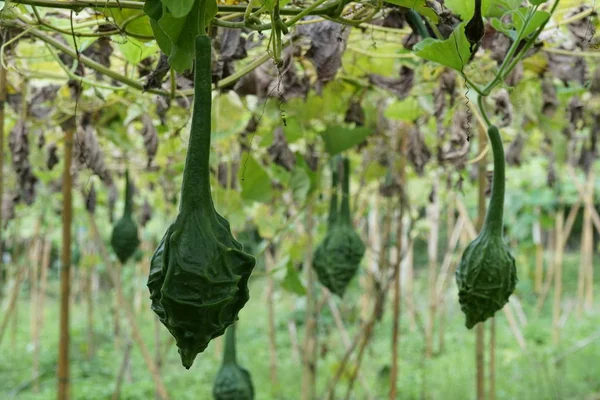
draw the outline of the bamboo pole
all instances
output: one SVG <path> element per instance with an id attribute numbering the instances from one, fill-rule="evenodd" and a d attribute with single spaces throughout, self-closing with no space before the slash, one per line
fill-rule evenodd
<path id="1" fill-rule="evenodd" d="M 361 309 L 360 316 L 361 320 L 368 320 L 372 309 L 373 295 L 375 291 L 375 285 L 374 276 L 379 269 L 378 261 L 378 257 L 381 247 L 380 223 L 379 218 L 380 198 L 378 193 L 376 192 L 371 199 L 371 206 L 368 215 L 368 228 L 366 258 L 368 262 L 368 270 L 372 273 L 364 274 L 364 281 L 363 292 L 361 295 Z"/>
<path id="2" fill-rule="evenodd" d="M 94 307 L 93 284 L 93 278 L 95 267 L 94 265 L 88 265 L 86 269 L 86 286 L 85 299 L 87 311 L 87 349 L 86 353 L 88 361 L 91 361 L 94 355 L 95 346 L 94 323 Z"/>
<path id="3" fill-rule="evenodd" d="M 305 232 L 307 236 L 307 240 L 305 252 L 304 267 L 307 281 L 306 288 L 306 321 L 303 344 L 303 364 L 301 400 L 314 400 L 316 395 L 316 373 L 317 367 L 316 363 L 317 341 L 317 333 L 316 329 L 317 325 L 317 317 L 315 307 L 316 298 L 315 294 L 314 275 L 312 265 L 313 243 L 313 208 L 311 202 L 307 206 Z"/>
<path id="4" fill-rule="evenodd" d="M 576 188 L 579 193 L 581 199 L 587 199 L 586 192 L 584 185 L 577 179 L 573 167 L 569 164 L 567 164 L 567 170 L 572 179 L 572 181 Z M 598 233 L 600 234 L 600 217 L 598 213 L 594 207 L 593 203 L 584 202 L 584 206 L 589 209 L 591 219 Z"/>
<path id="5" fill-rule="evenodd" d="M 6 310 L 1 324 L 0 325 L 0 346 L 5 332 L 6 332 L 11 315 L 15 310 L 22 282 L 26 277 L 28 269 L 21 266 L 16 269 L 14 284 L 9 300 L 9 303 Z"/>
<path id="6" fill-rule="evenodd" d="M 11 348 L 16 348 L 16 339 L 18 335 L 19 315 L 19 308 L 20 310 L 18 299 L 14 305 L 12 313 L 13 314 L 11 322 L 12 322 L 11 326 L 10 345 Z M 12 273 L 15 280 L 18 272 L 15 268 Z M 25 266 L 21 268 L 26 268 Z"/>
<path id="7" fill-rule="evenodd" d="M 123 300 L 122 290 L 118 290 L 117 293 L 118 302 L 127 319 L 128 324 L 131 329 L 132 336 L 138 347 L 141 353 L 145 363 L 150 373 L 156 388 L 163 400 L 169 400 L 170 398 L 161 377 L 158 369 L 145 343 L 141 334 L 133 312 L 131 306 Z M 87 213 L 91 232 L 98 250 L 105 263 L 109 276 L 115 286 L 120 288 L 117 284 L 117 274 L 111 263 L 108 251 L 100 235 L 92 214 Z"/>
<path id="8" fill-rule="evenodd" d="M 32 388 L 35 393 L 39 393 L 39 339 L 40 335 L 39 328 L 39 319 L 40 309 L 38 300 L 40 296 L 40 273 L 44 266 L 42 262 L 43 254 L 43 239 L 39 237 L 35 239 L 31 260 L 32 262 L 32 272 L 30 276 L 31 285 L 30 290 L 31 341 L 33 346 L 32 359 Z"/>
<path id="9" fill-rule="evenodd" d="M 160 321 L 156 315 L 154 315 L 154 329 L 155 351 L 155 355 L 154 362 L 156 366 L 157 371 L 161 372 L 160 371 L 162 364 L 163 359 L 161 349 L 161 325 Z M 162 400 L 158 389 L 155 389 L 155 400 Z"/>
<path id="10" fill-rule="evenodd" d="M 588 223 L 591 222 L 590 215 L 587 207 L 585 207 L 583 211 L 583 217 L 582 232 L 580 244 L 580 255 L 577 288 L 576 305 L 577 317 L 581 317 L 583 310 L 585 290 L 585 281 L 587 277 L 588 255 L 587 251 L 588 243 L 587 245 L 588 237 Z"/>
<path id="11" fill-rule="evenodd" d="M 400 321 L 401 313 L 401 280 L 402 276 L 401 272 L 402 256 L 402 252 L 403 248 L 402 243 L 404 235 L 403 228 L 403 219 L 404 201 L 402 191 L 399 197 L 398 211 L 396 224 L 396 259 L 393 268 L 393 306 L 392 339 L 392 352 L 389 400 L 395 400 L 397 396 L 398 365 Z M 398 135 L 400 135 L 399 146 L 400 161 L 398 174 L 400 187 L 405 188 L 406 173 L 405 170 L 406 166 L 407 142 L 407 136 L 406 131 L 398 130 Z"/>
<path id="12" fill-rule="evenodd" d="M 496 322 L 495 317 L 491 317 L 489 326 L 490 328 L 489 356 L 489 397 L 488 395 L 489 400 L 495 400 L 496 398 L 495 362 L 496 338 Z"/>
<path id="13" fill-rule="evenodd" d="M 440 210 L 439 205 L 438 186 L 437 182 L 438 176 L 434 175 L 433 180 L 431 202 L 427 208 L 427 216 L 430 226 L 429 230 L 427 251 L 428 255 L 428 281 L 429 303 L 429 309 L 428 322 L 426 327 L 425 359 L 431 359 L 433 352 L 433 344 L 434 328 L 436 313 L 436 308 L 438 301 L 436 290 L 436 285 L 438 257 L 439 225 Z"/>
<path id="14" fill-rule="evenodd" d="M 129 365 L 130 361 L 130 357 L 132 345 L 131 341 L 127 341 L 124 351 L 123 360 L 118 373 L 114 391 L 112 396 L 112 400 L 116 400 L 120 399 L 120 392 L 123 380 Z"/>
<path id="15" fill-rule="evenodd" d="M 556 241 L 556 234 L 554 234 L 551 242 L 554 248 L 552 249 L 553 259 L 548 272 L 546 275 L 546 280 L 543 287 L 542 292 L 538 299 L 535 309 L 537 314 L 540 313 L 551 286 L 554 280 L 555 268 L 557 260 L 556 255 L 560 253 L 561 255 L 560 261 L 562 264 L 562 253 L 564 252 L 564 248 L 570 235 L 573 225 L 581 204 L 579 200 L 573 205 L 565 222 L 562 235 L 562 240 L 559 242 Z"/>
<path id="16" fill-rule="evenodd" d="M 593 307 L 593 286 L 594 281 L 593 264 L 594 253 L 593 244 L 593 231 L 591 210 L 594 210 L 593 206 L 594 202 L 594 192 L 595 174 L 592 168 L 589 173 L 586 203 L 589 206 L 585 208 L 588 212 L 588 218 L 584 218 L 584 226 L 586 237 L 586 245 L 585 252 L 587 263 L 587 271 L 584 288 L 585 294 L 584 306 L 585 310 L 591 310 Z"/>
<path id="17" fill-rule="evenodd" d="M 334 300 L 330 294 L 329 291 L 322 287 L 322 294 L 326 300 L 335 322 L 337 330 L 342 338 L 342 341 L 346 350 L 350 349 L 351 345 L 350 337 L 348 331 L 345 326 L 340 312 Z M 359 371 L 358 375 L 358 379 L 362 387 L 366 397 L 369 399 L 373 398 L 370 392 L 368 384 L 363 375 Z"/>
<path id="18" fill-rule="evenodd" d="M 69 329 L 71 284 L 70 277 L 71 265 L 72 217 L 72 179 L 71 170 L 72 158 L 73 138 L 75 130 L 75 121 L 72 119 L 65 123 L 64 132 L 64 166 L 62 182 L 63 200 L 62 223 L 62 249 L 60 279 L 61 284 L 60 307 L 60 333 L 57 378 L 58 376 L 58 400 L 68 400 L 70 397 L 70 375 L 69 356 L 70 334 Z"/>
<path id="19" fill-rule="evenodd" d="M 3 65 L 3 63 L 0 63 L 0 299 L 4 298 L 3 297 L 4 279 L 6 275 L 6 272 L 3 265 L 3 257 L 2 257 L 4 245 L 2 234 L 4 231 L 4 224 L 2 212 L 2 205 L 4 193 L 4 176 L 3 172 L 4 160 L 4 146 L 5 124 L 5 113 L 6 91 L 6 70 Z"/>
<path id="20" fill-rule="evenodd" d="M 456 222 L 455 209 L 455 195 L 448 182 L 448 198 L 446 204 L 447 213 L 446 218 L 447 245 L 446 254 L 452 249 L 456 246 L 452 246 L 452 237 L 448 233 L 452 232 L 453 229 Z M 438 333 L 438 350 L 440 354 L 444 352 L 445 348 L 445 324 L 447 307 L 443 299 L 438 297 L 438 311 L 439 319 L 438 326 L 439 324 Z M 453 260 L 454 256 L 450 258 L 451 266 L 449 267 L 454 270 L 456 266 Z M 458 236 L 457 241 L 458 243 Z"/>
<path id="21" fill-rule="evenodd" d="M 299 344 L 296 321 L 291 317 L 288 321 L 288 329 L 291 343 L 292 347 L 292 358 L 296 364 L 300 364 L 301 362 L 300 348 Z"/>
<path id="22" fill-rule="evenodd" d="M 560 329 L 559 322 L 561 309 L 562 283 L 562 268 L 563 246 L 557 246 L 556 250 L 554 272 L 554 293 L 553 316 L 552 326 L 553 328 L 552 338 L 554 345 L 558 344 L 560 337 Z M 561 206 L 556 215 L 556 243 L 563 243 L 563 232 L 564 212 L 564 208 Z"/>
<path id="23" fill-rule="evenodd" d="M 390 285 L 395 281 L 396 277 L 392 273 L 391 281 L 387 282 L 384 288 L 380 289 L 376 299 L 373 314 L 363 329 L 363 334 L 358 349 L 355 364 L 350 376 L 346 393 L 345 400 L 349 400 L 351 395 L 356 378 L 360 370 L 365 350 L 371 339 L 373 330 L 379 315 L 381 315 L 384 305 L 384 300 L 387 292 Z M 391 237 L 392 220 L 394 205 L 392 201 L 388 200 L 386 204 L 384 216 L 383 230 L 381 251 L 379 255 L 379 271 L 381 276 L 385 276 L 391 267 L 391 249 L 389 245 Z M 343 370 L 348 359 L 345 357 L 339 370 Z M 401 259 L 401 253 L 396 256 Z M 353 351 L 353 347 L 349 351 Z"/>
<path id="24" fill-rule="evenodd" d="M 269 363 L 271 386 L 271 393 L 274 397 L 278 391 L 277 362 L 277 351 L 276 338 L 275 317 L 274 294 L 274 280 L 271 273 L 275 264 L 274 257 L 269 249 L 264 252 L 267 280 L 266 299 L 268 316 L 267 316 L 269 343 Z"/>
<path id="25" fill-rule="evenodd" d="M 44 243 L 45 243 L 43 251 L 42 262 L 41 280 L 40 287 L 39 296 L 37 302 L 39 310 L 38 321 L 38 329 L 41 334 L 45 320 L 45 315 L 44 311 L 45 299 L 47 290 L 48 276 L 48 271 L 50 267 L 51 260 L 51 256 L 52 244 L 51 240 L 45 240 Z"/>
<path id="26" fill-rule="evenodd" d="M 407 250 L 405 265 L 406 273 L 405 296 L 406 300 L 410 331 L 413 332 L 417 329 L 416 314 L 415 304 L 414 297 L 414 240 L 409 238 L 407 242 L 408 249 Z"/>
<path id="27" fill-rule="evenodd" d="M 542 292 L 543 277 L 544 255 L 544 249 L 542 239 L 542 230 L 540 221 L 540 217 L 541 211 L 540 207 L 536 207 L 536 219 L 534 223 L 533 230 L 533 239 L 536 249 L 536 263 L 534 279 L 534 292 L 538 295 Z"/>

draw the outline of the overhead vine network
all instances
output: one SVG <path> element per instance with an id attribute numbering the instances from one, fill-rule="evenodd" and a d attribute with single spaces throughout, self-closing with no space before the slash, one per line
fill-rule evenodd
<path id="1" fill-rule="evenodd" d="M 84 84 L 118 90 L 137 89 L 173 99 L 194 94 L 195 106 L 185 169 L 180 214 L 167 231 L 153 257 L 149 285 L 152 296 L 152 308 L 176 338 L 183 364 L 187 369 L 213 338 L 222 335 L 237 319 L 237 315 L 248 299 L 247 281 L 256 262 L 252 255 L 245 253 L 232 235 L 227 220 L 220 215 L 212 204 L 209 171 L 212 63 L 211 59 L 213 28 L 242 29 L 247 35 L 269 35 L 263 53 L 215 82 L 214 88 L 226 88 L 271 59 L 280 73 L 286 68 L 284 50 L 295 38 L 295 31 L 305 31 L 302 26 L 326 21 L 373 32 L 399 33 L 395 39 L 400 40 L 413 33 L 423 40 L 406 45 L 413 50 L 387 56 L 413 58 L 432 61 L 454 70 L 463 77 L 467 87 L 475 93 L 477 108 L 469 106 L 469 113 L 474 113 L 491 138 L 496 173 L 492 199 L 486 218 L 487 224 L 465 254 L 457 277 L 461 305 L 467 317 L 466 325 L 469 329 L 491 317 L 504 306 L 516 285 L 515 262 L 505 245 L 502 236 L 504 197 L 504 160 L 501 134 L 487 114 L 484 101 L 534 48 L 560 2 L 531 1 L 529 7 L 521 7 L 520 2 L 490 1 L 486 13 L 481 11 L 482 1 L 476 0 L 460 19 L 436 3 L 427 3 L 423 0 L 407 0 L 352 2 L 341 0 L 291 4 L 274 0 L 244 4 L 218 4 L 212 0 L 149 0 L 145 2 L 123 1 L 85 1 L 24 0 L 4 3 L 0 23 L 3 29 L 1 60 L 3 67 L 27 75 L 28 70 L 15 68 L 6 58 L 8 47 L 25 37 L 43 42 L 51 55 L 68 77 Z M 127 46 L 140 56 L 127 58 L 125 68 L 129 63 L 140 65 L 147 52 L 155 52 L 154 40 L 164 55 L 168 67 L 157 65 L 151 75 L 158 83 L 150 84 L 151 79 L 118 72 L 83 51 L 93 40 L 107 38 L 117 45 Z M 499 20 L 507 16 L 511 23 L 496 23 L 493 28 L 511 38 L 511 43 L 498 68 L 491 74 L 474 74 L 477 79 L 469 76 L 466 66 L 474 59 L 485 33 L 483 17 Z M 411 29 L 386 28 L 370 23 L 400 6 Z M 179 89 L 174 78 L 169 89 L 162 86 L 165 75 L 187 74 L 195 66 L 194 89 Z M 319 54 L 312 54 L 316 72 L 326 82 L 334 78 L 337 69 L 323 71 L 326 61 L 317 61 Z M 225 271 L 236 278 L 221 282 L 223 291 L 211 290 L 213 282 L 206 275 Z M 488 272 L 503 283 L 495 288 L 487 286 L 479 279 L 481 267 L 492 265 Z M 84 66 L 125 86 L 91 79 L 85 72 Z M 188 254 L 191 242 L 199 248 L 209 242 L 211 260 L 206 254 Z M 210 293 L 212 308 L 197 298 L 197 293 Z M 344 43 L 349 36 L 340 30 L 336 39 Z M 361 256 L 351 262 L 351 280 Z M 61 385 L 69 378 L 67 370 L 59 373 Z M 587 10 L 568 20 L 573 21 L 590 15 Z M 197 272 L 186 268 L 185 261 L 200 267 Z M 193 271 L 182 280 L 180 271 Z M 187 293 L 189 285 L 197 289 L 196 293 Z M 318 33 L 313 33 L 313 41 L 318 41 Z M 467 131 L 472 128 L 469 114 Z M 47 9 L 64 9 L 57 13 Z M 365 347 L 361 344 L 359 359 Z M 475 258 L 472 248 L 478 250 Z"/>

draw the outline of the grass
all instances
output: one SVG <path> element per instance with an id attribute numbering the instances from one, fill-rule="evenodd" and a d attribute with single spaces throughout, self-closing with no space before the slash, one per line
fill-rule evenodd
<path id="1" fill-rule="evenodd" d="M 600 308 L 597 300 L 593 310 L 578 318 L 573 310 L 561 334 L 561 343 L 554 347 L 551 338 L 551 296 L 539 317 L 534 316 L 535 296 L 529 292 L 531 285 L 525 275 L 519 285 L 520 296 L 529 324 L 523 329 L 528 349 L 521 351 L 502 312 L 497 315 L 496 380 L 496 399 L 600 400 L 600 377 L 597 366 L 600 358 L 600 339 L 567 356 L 558 367 L 553 360 L 581 340 L 597 332 L 600 326 Z M 436 353 L 430 361 L 423 358 L 423 338 L 420 329 L 411 331 L 407 316 L 401 320 L 398 400 L 423 399 L 426 392 L 429 399 L 460 400 L 474 399 L 475 376 L 474 333 L 466 329 L 452 285 L 446 299 L 447 309 L 445 317 L 445 349 L 440 353 L 436 334 Z M 278 384 L 273 388 L 269 379 L 267 319 L 262 278 L 252 281 L 250 301 L 240 314 L 238 334 L 238 362 L 251 372 L 257 393 L 256 400 L 291 400 L 300 398 L 302 366 L 294 360 L 287 323 L 290 318 L 296 319 L 301 340 L 303 299 L 282 290 L 276 292 L 278 368 Z M 58 349 L 58 282 L 53 278 L 45 305 L 45 324 L 41 335 L 40 390 L 37 394 L 32 391 L 32 348 L 29 329 L 30 311 L 25 289 L 18 306 L 18 322 L 13 338 L 12 325 L 6 333 L 0 348 L 0 399 L 50 400 L 56 396 L 56 361 Z M 123 356 L 122 350 L 115 350 L 112 312 L 113 294 L 107 291 L 96 299 L 95 343 L 96 353 L 94 359 L 86 360 L 87 340 L 86 311 L 82 301 L 76 303 L 71 317 L 71 370 L 73 399 L 110 399 Z M 223 341 L 219 338 L 211 343 L 208 349 L 196 359 L 194 366 L 187 372 L 181 365 L 175 347 L 168 349 L 162 376 L 173 400 L 211 400 L 212 382 L 220 365 L 220 349 Z M 361 373 L 375 399 L 387 399 L 390 358 L 391 314 L 389 303 L 384 317 L 374 330 L 374 337 L 364 357 Z M 343 351 L 340 338 L 330 315 L 325 309 L 320 320 L 319 346 L 322 355 L 318 364 L 318 393 L 322 395 L 329 379 L 336 370 Z M 148 399 L 154 396 L 153 382 L 136 346 L 132 351 L 131 376 L 122 384 L 121 399 Z M 357 331 L 360 289 L 356 279 L 344 301 L 337 301 L 351 336 Z M 575 254 L 565 257 L 565 305 L 575 294 L 579 260 Z M 154 317 L 146 301 L 137 316 L 146 342 L 153 353 L 155 329 Z M 427 305 L 426 277 L 423 270 L 416 281 L 415 300 L 423 318 Z M 353 399 L 367 399 L 358 381 L 354 386 Z M 347 376 L 343 376 L 335 398 L 344 399 Z M 164 343 L 169 337 L 165 328 L 160 326 L 161 339 Z"/>

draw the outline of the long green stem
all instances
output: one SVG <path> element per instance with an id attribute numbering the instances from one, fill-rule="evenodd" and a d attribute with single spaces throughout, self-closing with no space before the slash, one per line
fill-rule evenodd
<path id="1" fill-rule="evenodd" d="M 331 229 L 337 221 L 339 204 L 338 203 L 338 179 L 339 161 L 339 157 L 335 157 L 331 160 L 330 164 L 332 172 L 331 193 L 330 205 L 328 221 L 328 229 Z"/>
<path id="2" fill-rule="evenodd" d="M 503 217 L 505 190 L 505 159 L 503 146 L 501 136 L 497 127 L 492 124 L 487 130 L 492 149 L 494 164 L 494 170 L 492 182 L 492 187 L 489 205 L 487 211 L 483 227 L 481 232 L 488 232 L 494 237 L 501 237 L 503 232 Z"/>
<path id="3" fill-rule="evenodd" d="M 195 60 L 194 93 L 192 122 L 182 184 L 181 206 L 198 206 L 207 203 L 207 199 L 211 199 L 209 158 L 211 142 L 211 105 L 212 101 L 211 80 L 211 39 L 205 34 L 196 37 L 195 44 L 196 55 Z"/>
<path id="4" fill-rule="evenodd" d="M 129 179 L 129 174 L 128 169 L 126 169 L 125 174 L 125 204 L 124 215 L 131 215 L 133 210 L 132 190 L 132 186 Z"/>
<path id="5" fill-rule="evenodd" d="M 236 354 L 235 331 L 235 324 L 232 324 L 227 328 L 225 338 L 225 344 L 223 360 L 223 364 L 232 364 L 236 363 Z"/>
<path id="6" fill-rule="evenodd" d="M 342 196 L 340 212 L 340 221 L 347 224 L 351 225 L 350 214 L 349 190 L 350 174 L 350 163 L 348 158 L 344 157 L 342 162 L 343 166 L 342 177 Z"/>

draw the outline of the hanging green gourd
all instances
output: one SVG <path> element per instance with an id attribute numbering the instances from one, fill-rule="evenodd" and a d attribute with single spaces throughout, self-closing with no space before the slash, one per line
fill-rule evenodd
<path id="1" fill-rule="evenodd" d="M 198 353 L 204 351 L 212 339 L 223 334 L 227 328 L 237 320 L 239 312 L 249 299 L 248 280 L 255 265 L 255 258 L 244 252 L 240 243 L 233 238 L 228 221 L 216 212 L 211 196 L 209 160 L 211 135 L 211 39 L 202 32 L 195 40 L 195 55 L 194 100 L 191 131 L 183 176 L 179 214 L 166 232 L 152 258 L 148 282 L 152 309 L 175 338 L 183 366 L 189 369 Z"/>
<path id="2" fill-rule="evenodd" d="M 339 207 L 337 194 L 338 188 L 337 162 L 332 167 L 332 191 L 328 224 L 328 231 L 323 241 L 317 248 L 313 257 L 313 266 L 317 274 L 319 281 L 333 293 L 342 297 L 351 279 L 355 276 L 365 251 L 365 247 L 360 237 L 354 230 L 351 219 L 349 201 L 349 183 L 350 167 L 348 158 L 342 158 L 342 194 L 341 207 Z"/>
<path id="3" fill-rule="evenodd" d="M 138 235 L 138 229 L 137 225 L 133 219 L 132 213 L 133 209 L 132 190 L 132 186 L 129 181 L 129 174 L 127 169 L 125 172 L 125 203 L 123 216 L 121 218 L 114 226 L 111 238 L 111 246 L 121 263 L 125 263 L 134 254 L 140 243 Z"/>
<path id="4" fill-rule="evenodd" d="M 498 127 L 491 125 L 488 130 L 494 161 L 494 172 L 490 200 L 483 226 L 477 238 L 468 245 L 464 252 L 456 273 L 456 280 L 459 291 L 459 302 L 462 310 L 466 316 L 466 326 L 469 330 L 478 323 L 482 322 L 491 317 L 505 305 L 516 287 L 517 279 L 515 260 L 503 238 L 503 216 L 505 185 L 505 157 L 501 138 Z"/>
<path id="5" fill-rule="evenodd" d="M 248 371 L 237 364 L 236 357 L 235 328 L 235 323 L 227 328 L 225 339 L 225 347 L 222 365 L 216 377 L 213 387 L 213 396 L 214 400 L 254 400 L 254 389 L 250 375 Z"/>

